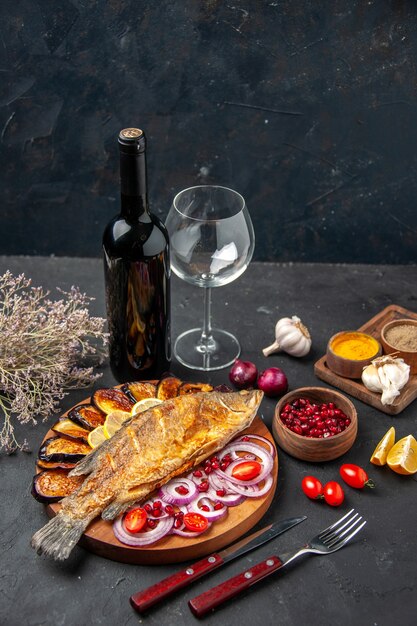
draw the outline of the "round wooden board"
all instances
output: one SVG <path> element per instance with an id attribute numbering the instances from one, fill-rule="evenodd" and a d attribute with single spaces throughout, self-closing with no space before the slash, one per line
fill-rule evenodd
<path id="1" fill-rule="evenodd" d="M 261 519 L 268 509 L 273 499 L 276 490 L 278 471 L 278 457 L 276 452 L 274 462 L 272 487 L 266 495 L 260 498 L 248 498 L 241 504 L 235 507 L 230 507 L 224 519 L 214 522 L 208 531 L 192 540 L 174 535 L 169 535 L 153 545 L 142 548 L 128 546 L 118 541 L 113 532 L 111 523 L 98 518 L 91 523 L 80 540 L 79 545 L 100 556 L 120 562 L 134 564 L 156 564 L 173 563 L 196 559 L 221 549 L 244 535 Z M 255 417 L 250 427 L 240 434 L 250 433 L 263 436 L 269 440 L 276 449 L 272 435 L 259 417 Z M 54 517 L 60 508 L 59 503 L 53 503 L 46 506 L 46 510 L 49 517 Z M 44 439 L 56 435 L 53 431 L 48 431 Z"/>

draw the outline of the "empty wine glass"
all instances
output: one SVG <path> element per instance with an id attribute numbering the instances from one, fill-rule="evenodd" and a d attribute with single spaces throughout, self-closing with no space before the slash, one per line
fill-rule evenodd
<path id="1" fill-rule="evenodd" d="M 240 353 L 240 346 L 236 337 L 228 331 L 211 327 L 211 288 L 224 285 L 238 278 L 246 269 L 252 257 L 255 239 L 252 223 L 243 197 L 235 191 L 221 186 L 209 185 L 190 187 L 182 191 L 175 196 L 166 220 L 166 226 L 170 237 L 171 267 L 177 276 L 194 285 L 204 288 L 204 319 L 202 327 L 189 330 L 179 335 L 174 345 L 174 353 L 179 362 L 192 369 L 208 371 L 220 369 L 232 364 Z"/>

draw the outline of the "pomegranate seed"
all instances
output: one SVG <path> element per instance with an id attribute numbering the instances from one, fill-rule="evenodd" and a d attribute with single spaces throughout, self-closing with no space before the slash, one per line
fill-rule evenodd
<path id="1" fill-rule="evenodd" d="M 210 507 L 208 505 L 204 505 L 204 504 L 200 506 L 200 509 L 204 511 L 208 512 L 210 511 Z"/>
<path id="2" fill-rule="evenodd" d="M 153 508 L 160 509 L 162 508 L 162 502 L 158 500 L 156 500 L 153 504 Z"/>
<path id="3" fill-rule="evenodd" d="M 214 470 L 219 469 L 220 467 L 220 463 L 218 461 L 214 461 L 211 466 L 211 469 Z"/>
<path id="4" fill-rule="evenodd" d="M 177 529 L 181 528 L 182 524 L 183 526 L 183 521 L 179 519 L 176 519 L 174 522 L 174 527 Z"/>
<path id="5" fill-rule="evenodd" d="M 222 497 L 226 495 L 226 490 L 224 489 L 218 489 L 217 491 L 216 489 L 216 494 L 220 497 Z"/>
<path id="6" fill-rule="evenodd" d="M 152 515 L 155 517 L 159 517 L 163 514 L 162 513 L 161 509 L 155 508 L 154 508 L 152 512 Z"/>
<path id="7" fill-rule="evenodd" d="M 148 519 L 147 522 L 147 526 L 151 529 L 152 529 L 156 528 L 157 524 L 157 522 L 156 520 Z"/>
<path id="8" fill-rule="evenodd" d="M 214 510 L 219 510 L 223 508 L 225 506 L 221 503 L 219 502 L 216 502 L 215 506 L 214 504 Z"/>
<path id="9" fill-rule="evenodd" d="M 168 505 L 165 506 L 165 510 L 166 512 L 169 516 L 173 516 L 174 514 L 174 510 L 173 506 L 168 504 Z"/>
<path id="10" fill-rule="evenodd" d="M 210 466 L 208 466 L 204 468 L 204 472 L 207 476 L 208 475 L 212 472 L 212 467 Z"/>
<path id="11" fill-rule="evenodd" d="M 178 485 L 180 486 L 176 487 L 176 491 L 181 495 L 186 495 L 189 493 L 189 489 L 183 485 Z"/>
<path id="12" fill-rule="evenodd" d="M 184 513 L 181 511 L 177 511 L 176 513 L 175 511 L 174 517 L 175 519 L 179 519 L 182 520 L 184 516 Z"/>
<path id="13" fill-rule="evenodd" d="M 203 476 L 203 472 L 202 474 L 201 470 L 197 470 L 193 472 L 193 476 L 197 477 L 201 477 Z"/>
<path id="14" fill-rule="evenodd" d="M 203 483 L 203 482 L 198 485 L 197 486 L 198 491 L 201 492 L 207 492 L 209 488 L 209 484 L 207 483 Z"/>
<path id="15" fill-rule="evenodd" d="M 250 438 L 246 436 L 243 436 L 242 439 L 242 441 L 246 442 L 250 441 Z"/>
<path id="16" fill-rule="evenodd" d="M 151 513 L 152 511 L 152 506 L 148 503 L 144 505 L 144 509 L 147 513 Z"/>

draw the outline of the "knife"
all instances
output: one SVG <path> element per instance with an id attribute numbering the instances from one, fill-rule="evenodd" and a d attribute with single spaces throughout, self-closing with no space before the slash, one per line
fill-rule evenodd
<path id="1" fill-rule="evenodd" d="M 271 524 L 238 541 L 221 551 L 210 555 L 196 562 L 190 566 L 135 594 L 130 597 L 130 603 L 135 610 L 140 613 L 144 612 L 163 599 L 167 597 L 208 573 L 230 561 L 268 542 L 306 519 L 306 515 L 287 519 Z"/>

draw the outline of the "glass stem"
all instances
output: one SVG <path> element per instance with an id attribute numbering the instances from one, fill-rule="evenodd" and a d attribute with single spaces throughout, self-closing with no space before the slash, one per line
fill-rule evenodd
<path id="1" fill-rule="evenodd" d="M 211 287 L 204 287 L 204 318 L 202 332 L 197 349 L 200 352 L 211 354 L 216 348 L 216 344 L 212 336 L 211 317 Z"/>

